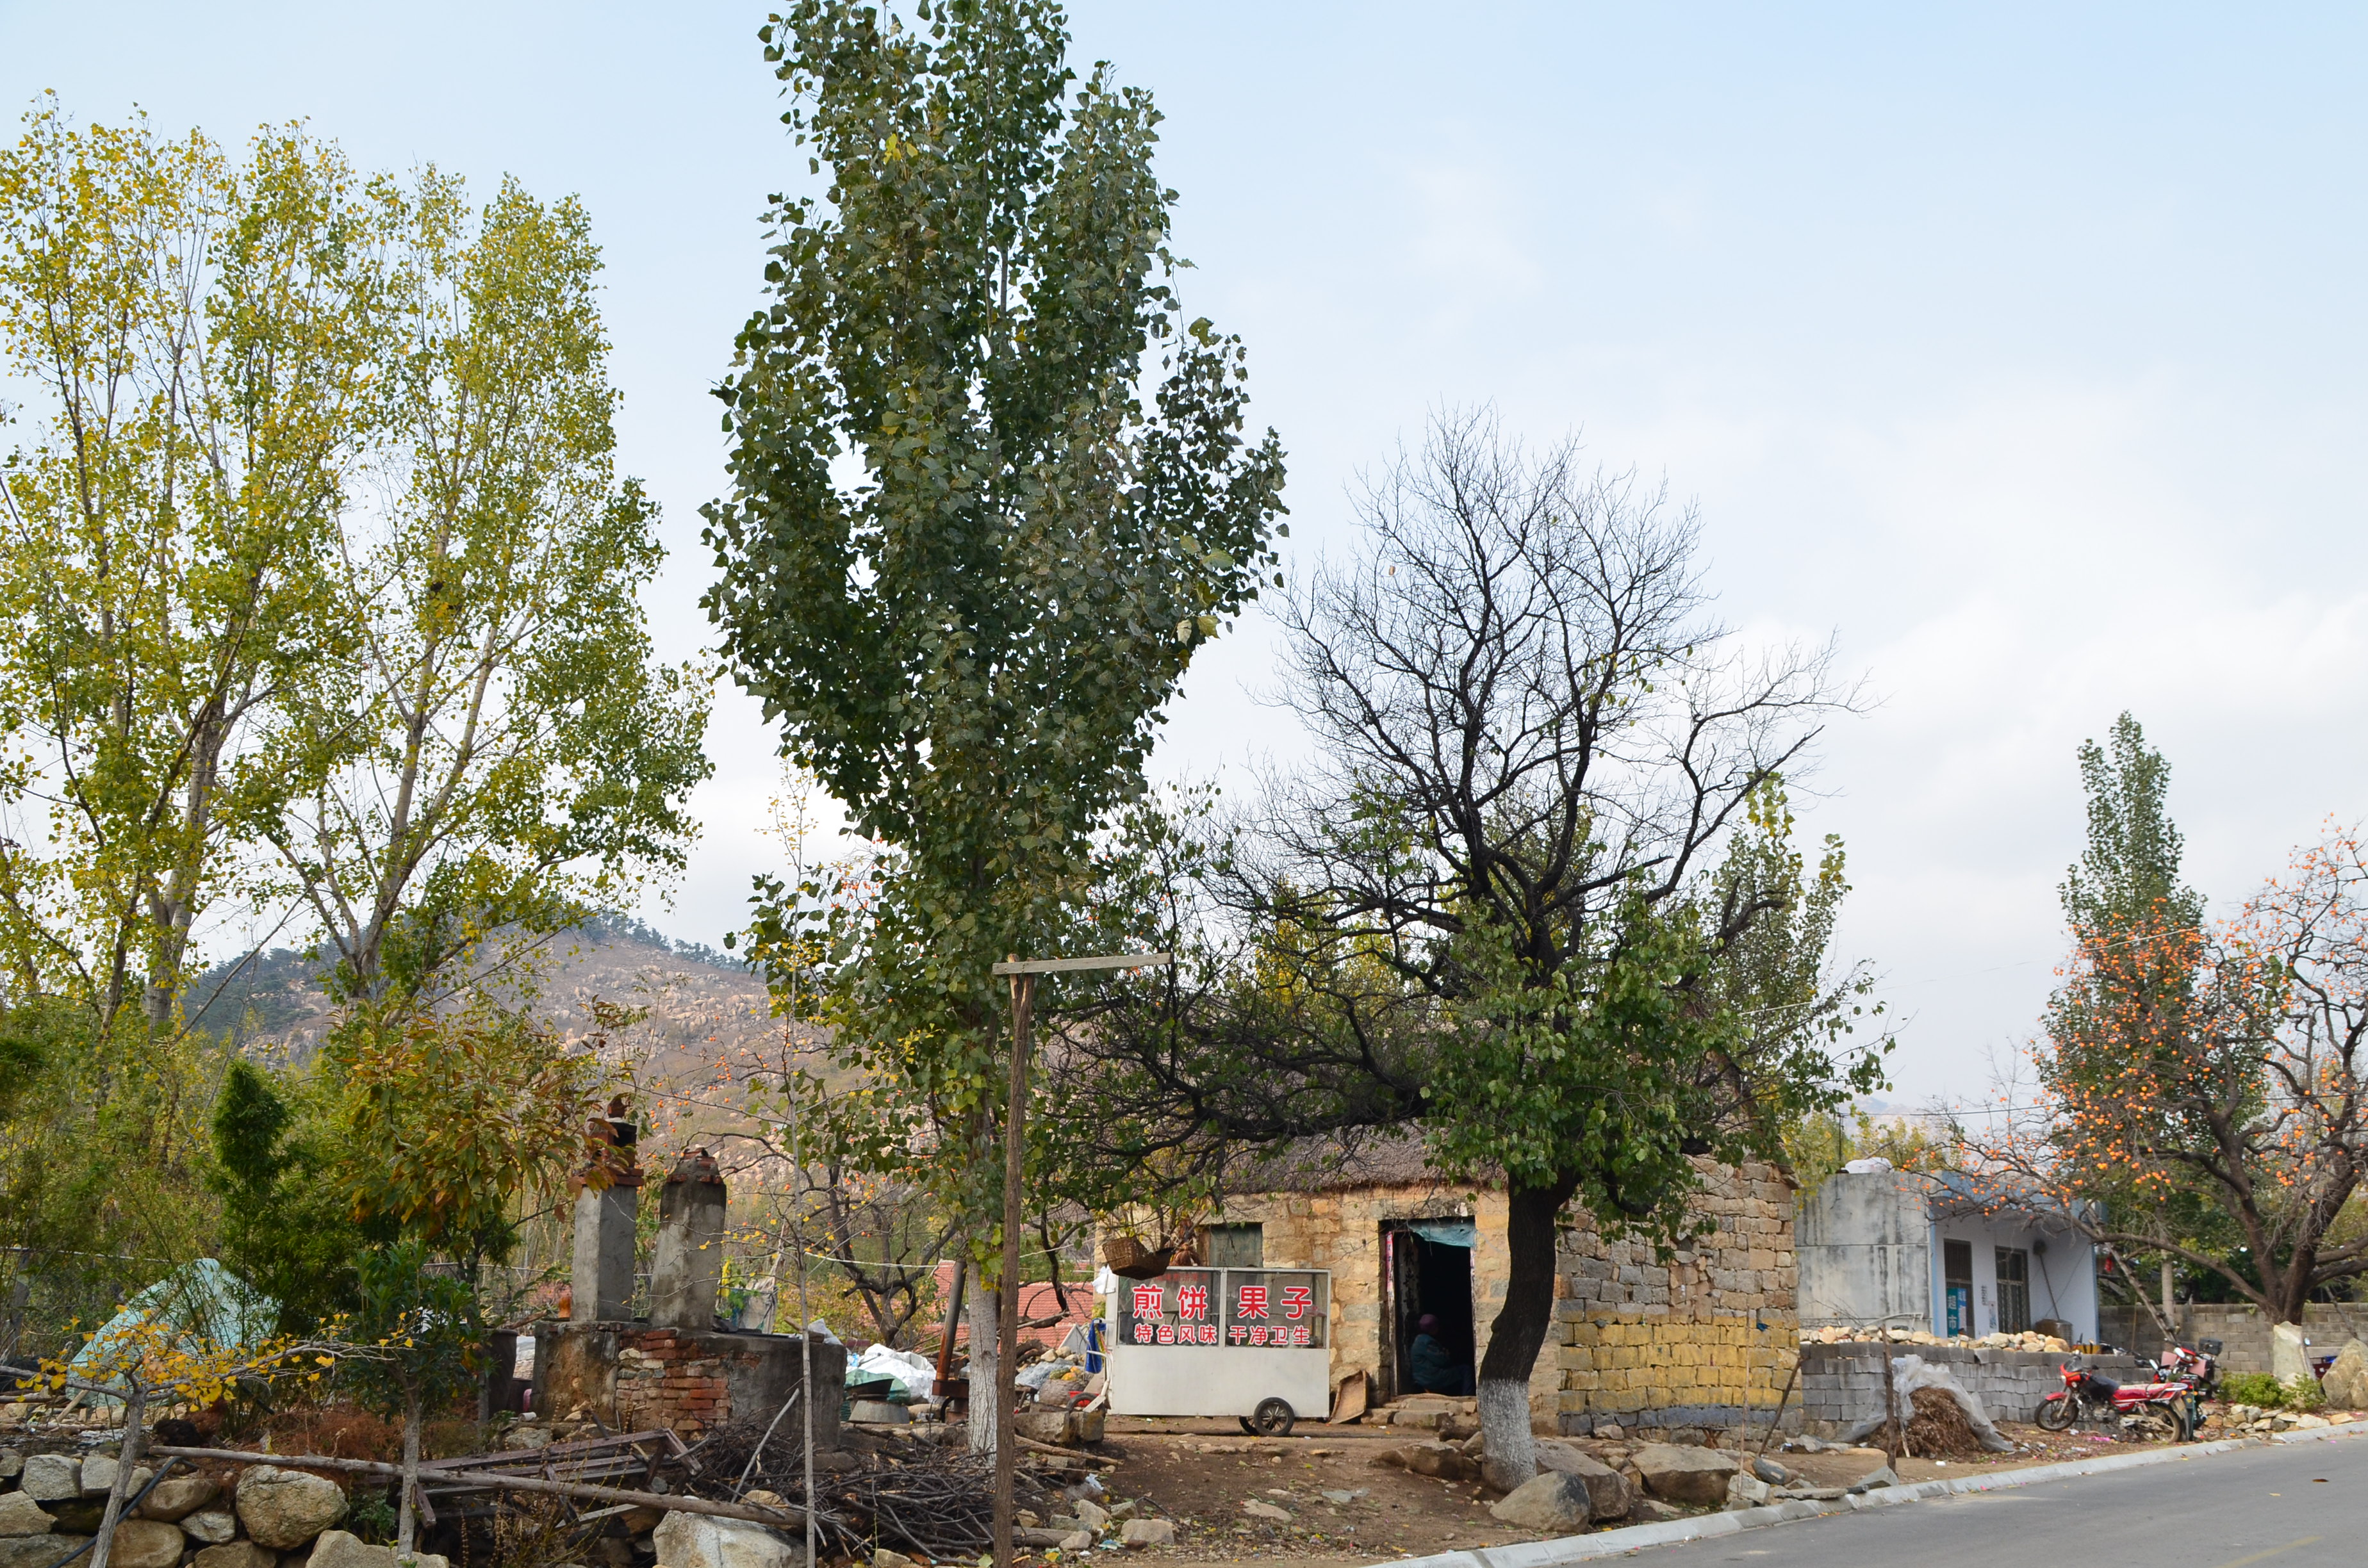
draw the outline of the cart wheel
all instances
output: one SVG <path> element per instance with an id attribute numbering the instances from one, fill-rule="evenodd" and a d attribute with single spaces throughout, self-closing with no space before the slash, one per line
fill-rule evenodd
<path id="1" fill-rule="evenodd" d="M 1245 1432 L 1254 1436 L 1284 1437 L 1290 1434 L 1295 1422 L 1295 1413 L 1287 1402 L 1278 1397 L 1271 1397 L 1259 1402 L 1251 1415 L 1240 1418 L 1240 1425 Z"/>

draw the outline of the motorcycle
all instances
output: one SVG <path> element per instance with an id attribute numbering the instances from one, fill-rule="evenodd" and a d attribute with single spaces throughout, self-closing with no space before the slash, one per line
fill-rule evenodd
<path id="1" fill-rule="evenodd" d="M 2206 1399 L 2215 1397 L 2217 1392 L 2217 1358 L 2222 1352 L 2222 1343 L 2216 1338 L 2201 1339 L 2194 1348 L 2174 1345 L 2166 1351 L 2157 1365 L 2158 1381 L 2180 1381 L 2191 1383 L 2200 1396 Z"/>
<path id="2" fill-rule="evenodd" d="M 2198 1424 L 2199 1382 L 2184 1374 L 2164 1377 L 2159 1368 L 2155 1381 L 2119 1383 L 2097 1372 L 2067 1364 L 2059 1369 L 2066 1388 L 2043 1401 L 2036 1415 L 2037 1425 L 2053 1433 L 2067 1430 L 2080 1420 L 2115 1418 L 2133 1434 L 2175 1441 L 2189 1440 Z M 2212 1358 L 2185 1351 L 2208 1369 Z"/>

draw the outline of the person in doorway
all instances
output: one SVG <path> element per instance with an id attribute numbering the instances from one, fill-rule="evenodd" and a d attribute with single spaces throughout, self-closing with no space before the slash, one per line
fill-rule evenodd
<path id="1" fill-rule="evenodd" d="M 1411 1346 L 1411 1368 L 1413 1382 L 1418 1392 L 1464 1396 L 1473 1392 L 1472 1369 L 1439 1338 L 1440 1320 L 1435 1314 L 1423 1313 L 1417 1322 L 1417 1332 Z"/>

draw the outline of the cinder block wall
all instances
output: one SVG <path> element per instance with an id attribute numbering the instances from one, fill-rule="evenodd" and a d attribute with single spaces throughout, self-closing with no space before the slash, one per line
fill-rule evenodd
<path id="1" fill-rule="evenodd" d="M 1531 1374 L 1532 1419 L 1542 1431 L 1583 1434 L 1607 1424 L 1673 1436 L 1770 1420 L 1792 1365 L 1797 1338 L 1792 1185 L 1773 1165 L 1718 1166 L 1703 1161 L 1707 1189 L 1699 1204 L 1716 1229 L 1663 1263 L 1645 1244 L 1603 1241 L 1590 1214 L 1575 1207 L 1566 1216 L 1556 1277 L 1555 1323 Z M 1353 1371 L 1380 1372 L 1383 1342 L 1381 1234 L 1385 1221 L 1469 1216 L 1479 1233 L 1474 1259 L 1475 1352 L 1483 1355 L 1509 1275 L 1506 1207 L 1501 1192 L 1458 1193 L 1432 1182 L 1245 1196 L 1226 1202 L 1221 1220 L 1262 1224 L 1267 1265 L 1330 1269 L 1333 1381 Z"/>
<path id="2" fill-rule="evenodd" d="M 1967 1347 L 1899 1345 L 1892 1347 L 1894 1355 L 1912 1355 L 1946 1368 L 1958 1383 L 1977 1396 L 1993 1420 L 2032 1421 L 2040 1402 L 2064 1386 L 2060 1368 L 2070 1361 L 2095 1368 L 2116 1381 L 2128 1381 L 2137 1363 L 2130 1356 L 2084 1357 L 2077 1354 L 2014 1351 Z M 1883 1409 L 1882 1345 L 1869 1343 L 1803 1345 L 1798 1400 L 1806 1431 L 1828 1437 Z"/>
<path id="3" fill-rule="evenodd" d="M 2192 1346 L 2201 1338 L 2219 1338 L 2225 1346 L 2219 1366 L 2226 1372 L 2271 1372 L 2271 1320 L 2257 1307 L 2237 1304 L 2188 1303 L 2178 1306 L 2176 1327 L 2182 1341 Z M 2315 1354 L 2336 1351 L 2350 1337 L 2368 1338 L 2368 1303 L 2312 1304 L 2305 1306 L 2302 1326 Z M 2100 1332 L 2106 1342 L 2124 1346 L 2140 1356 L 2153 1358 L 2160 1354 L 2160 1334 L 2152 1314 L 2134 1306 L 2107 1306 L 2100 1311 Z"/>

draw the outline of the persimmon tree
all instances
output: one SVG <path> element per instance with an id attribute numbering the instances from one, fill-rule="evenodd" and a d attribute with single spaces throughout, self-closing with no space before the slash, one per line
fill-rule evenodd
<path id="1" fill-rule="evenodd" d="M 1181 305 L 1167 237 L 1173 200 L 1151 167 L 1158 116 L 1145 92 L 1067 68 L 1064 14 L 1046 0 L 886 6 L 805 0 L 767 24 L 766 50 L 792 101 L 784 118 L 822 190 L 778 205 L 766 277 L 773 297 L 743 328 L 723 396 L 733 488 L 705 514 L 721 575 L 705 600 L 735 676 L 782 728 L 782 744 L 881 844 L 877 902 L 843 920 L 833 1024 L 847 1057 L 898 1089 L 881 1149 L 904 1153 L 923 1129 L 936 1146 L 925 1171 L 983 1256 L 993 1252 L 1003 994 L 990 967 L 1012 952 L 1048 952 L 1089 882 L 1089 835 L 1137 791 L 1160 716 L 1197 651 L 1254 596 L 1281 505 L 1280 444 L 1245 439 L 1245 350 Z M 759 947 L 777 946 L 803 905 L 788 889 L 764 892 Z"/>
<path id="2" fill-rule="evenodd" d="M 533 1017 L 473 996 L 468 1006 L 435 1012 L 407 1011 L 354 1032 L 337 1047 L 344 1059 L 347 1180 L 358 1217 L 383 1214 L 405 1232 L 461 1256 L 506 1256 L 518 1199 L 555 1188 L 597 1150 L 587 1142 L 586 1124 L 610 1086 L 609 1071 L 596 1050 L 566 1046 Z M 613 1010 L 596 1003 L 596 1017 L 606 1026 L 623 1021 Z"/>
<path id="3" fill-rule="evenodd" d="M 2227 923 L 2123 919 L 2112 912 L 2075 933 L 2076 949 L 2033 1061 L 2033 1108 L 1965 1134 L 1976 1153 L 2100 1239 L 2127 1250 L 2162 1254 L 2219 1278 L 2277 1322 L 2295 1322 L 2316 1292 L 2368 1273 L 2368 1244 L 2341 1223 L 2368 1174 L 2368 848 L 2354 832 L 2298 850 L 2285 875 L 2268 883 Z"/>

